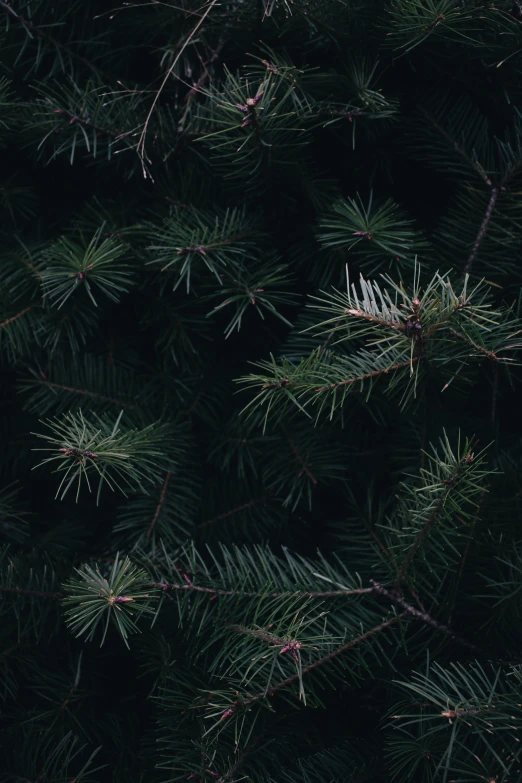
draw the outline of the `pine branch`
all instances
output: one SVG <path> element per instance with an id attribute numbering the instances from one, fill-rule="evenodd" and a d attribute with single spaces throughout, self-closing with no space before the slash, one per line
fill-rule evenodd
<path id="1" fill-rule="evenodd" d="M 78 388 L 76 388 L 53 382 L 44 377 L 40 377 L 31 382 L 49 388 L 56 389 L 60 391 L 66 391 L 76 395 L 90 397 L 90 398 L 104 402 L 109 402 L 114 404 L 121 408 L 128 409 L 136 409 L 135 405 L 113 398 L 105 396 L 100 393 Z"/>
<path id="2" fill-rule="evenodd" d="M 391 626 L 407 614 L 403 613 L 384 622 L 342 645 L 321 658 L 302 668 L 294 674 L 259 693 L 240 702 L 235 702 L 232 707 L 227 708 L 220 718 L 223 720 L 229 718 L 241 708 L 247 708 L 280 690 L 285 688 L 297 681 L 303 676 L 335 658 L 365 640 L 377 634 Z"/>
<path id="3" fill-rule="evenodd" d="M 418 361 L 418 357 L 413 357 L 411 360 L 404 362 L 397 363 L 383 369 L 376 370 L 365 374 L 341 381 L 337 382 L 321 387 L 315 389 L 316 392 L 321 392 L 363 381 L 372 378 L 381 376 L 390 372 L 412 366 L 412 364 Z"/>
<path id="4" fill-rule="evenodd" d="M 469 337 L 459 332 L 453 328 L 450 328 L 449 331 L 454 335 L 465 342 L 476 350 L 485 355 L 485 356 L 493 361 L 498 362 L 499 358 L 494 352 L 490 351 L 483 347 L 478 345 Z"/>
<path id="5" fill-rule="evenodd" d="M 46 440 L 51 448 L 37 450 L 55 452 L 52 456 L 45 458 L 38 466 L 58 462 L 55 472 L 63 474 L 57 493 L 63 499 L 73 483 L 77 484 L 76 498 L 78 502 L 81 485 L 85 482 L 90 492 L 90 476 L 97 476 L 99 480 L 97 501 L 104 483 L 113 491 L 117 488 L 125 495 L 124 486 L 130 488 L 143 487 L 143 482 L 156 482 L 161 465 L 168 462 L 165 450 L 168 437 L 172 434 L 170 426 L 158 423 L 141 428 L 121 428 L 120 424 L 123 410 L 113 425 L 109 418 L 93 415 L 87 420 L 79 409 L 77 414 L 70 413 L 45 423 L 51 434 L 34 433 L 37 437 Z"/>
<path id="6" fill-rule="evenodd" d="M 403 596 L 396 589 L 392 590 L 388 590 L 375 581 L 369 580 L 374 589 L 375 594 L 384 596 L 389 600 L 399 605 L 403 610 L 405 615 L 419 620 L 455 641 L 479 654 L 485 654 L 484 651 L 462 637 L 447 626 L 433 618 L 428 612 L 419 610 L 407 603 Z"/>
<path id="7" fill-rule="evenodd" d="M 232 590 L 226 590 L 218 588 L 195 585 L 186 574 L 183 574 L 186 583 L 152 582 L 150 583 L 152 587 L 156 587 L 165 592 L 169 590 L 184 592 L 188 592 L 203 593 L 211 596 L 222 596 L 256 598 L 283 598 L 287 597 L 304 598 L 328 598 L 345 596 L 369 594 L 373 592 L 373 588 L 365 588 L 347 589 L 328 591 L 298 591 L 276 592 Z"/>
<path id="8" fill-rule="evenodd" d="M 412 561 L 418 548 L 436 523 L 450 493 L 462 475 L 473 460 L 473 455 L 470 450 L 462 458 L 448 478 L 444 479 L 445 488 L 429 515 L 423 526 L 416 536 L 413 543 L 409 548 L 405 557 L 399 569 L 396 581 L 397 586 L 404 579 L 405 573 Z"/>

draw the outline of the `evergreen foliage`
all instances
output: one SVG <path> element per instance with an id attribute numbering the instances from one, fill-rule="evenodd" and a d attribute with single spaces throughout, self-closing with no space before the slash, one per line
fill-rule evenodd
<path id="1" fill-rule="evenodd" d="M 215 0 L 108 4 L 99 0 L 0 0 L 0 783 L 240 783 L 522 783 L 522 437 L 519 399 L 522 355 L 522 3 L 484 0 Z"/>

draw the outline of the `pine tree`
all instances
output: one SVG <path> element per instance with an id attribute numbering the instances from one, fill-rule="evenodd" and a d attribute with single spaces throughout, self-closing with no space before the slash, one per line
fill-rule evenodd
<path id="1" fill-rule="evenodd" d="M 522 580 L 520 395 L 522 211 L 522 7 L 519 1 L 399 0 L 361 4 L 350 0 L 219 0 L 131 3 L 0 0 L 0 239 L 0 611 L 0 783 L 239 783 L 522 782 Z"/>

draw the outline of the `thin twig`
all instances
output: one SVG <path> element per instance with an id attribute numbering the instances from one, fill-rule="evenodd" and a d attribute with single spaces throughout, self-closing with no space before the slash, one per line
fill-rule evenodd
<path id="1" fill-rule="evenodd" d="M 216 783 L 233 783 L 234 778 L 233 777 L 249 756 L 259 745 L 264 735 L 260 735 L 251 742 L 251 744 L 244 749 L 234 764 L 222 775 L 216 780 Z"/>
<path id="2" fill-rule="evenodd" d="M 147 171 L 145 165 L 145 141 L 151 117 L 161 94 L 167 82 L 175 68 L 184 51 L 192 40 L 210 12 L 219 0 L 211 0 L 207 8 L 195 26 L 187 37 L 166 73 L 152 103 L 151 107 L 147 115 L 137 146 L 137 151 L 142 163 L 142 169 L 144 177 L 147 178 Z"/>
<path id="3" fill-rule="evenodd" d="M 488 228 L 496 203 L 499 193 L 499 188 L 496 187 L 492 187 L 489 201 L 481 224 L 470 255 L 466 263 L 464 270 L 464 274 L 471 275 L 471 270 L 478 253 L 481 244 Z"/>
<path id="4" fill-rule="evenodd" d="M 131 409 L 136 407 L 132 404 L 123 402 L 119 400 L 102 395 L 98 393 L 72 387 L 52 382 L 46 379 L 37 379 L 37 383 L 47 387 L 69 392 L 83 396 L 91 397 L 91 398 L 106 402 L 109 402 L 124 408 Z"/>
<path id="5" fill-rule="evenodd" d="M 61 593 L 57 592 L 49 592 L 33 590 L 29 590 L 21 588 L 0 585 L 0 593 L 7 593 L 31 598 L 32 597 L 53 600 L 60 600 L 65 596 Z"/>
<path id="6" fill-rule="evenodd" d="M 163 485 L 160 497 L 153 518 L 147 531 L 146 536 L 149 537 L 156 523 L 158 518 L 164 502 L 169 481 L 171 476 L 171 472 L 167 472 Z"/>
<path id="7" fill-rule="evenodd" d="M 33 306 L 32 305 L 27 307 L 15 315 L 7 319 L 1 323 L 0 324 L 0 328 L 7 326 L 15 321 L 31 310 Z"/>
<path id="8" fill-rule="evenodd" d="M 389 372 L 411 366 L 412 363 L 417 362 L 419 357 L 414 357 L 410 360 L 399 363 L 386 368 L 377 370 L 352 378 L 337 382 L 321 387 L 315 389 L 316 392 L 320 392 L 355 383 L 374 377 L 380 376 Z"/>
<path id="9" fill-rule="evenodd" d="M 223 37 L 218 43 L 210 58 L 203 63 L 204 70 L 197 81 L 187 94 L 184 99 L 187 104 L 189 104 L 194 95 L 198 93 L 203 85 L 207 80 L 210 74 L 208 66 L 211 66 L 219 56 L 226 42 L 226 41 Z"/>
<path id="10" fill-rule="evenodd" d="M 228 511 L 220 514 L 204 522 L 199 523 L 197 527 L 205 527 L 218 521 L 227 518 L 248 508 L 252 507 L 258 503 L 263 501 L 266 499 L 263 497 L 261 498 L 255 498 Z"/>
<path id="11" fill-rule="evenodd" d="M 467 559 L 473 538 L 474 531 L 484 496 L 486 493 L 486 488 L 484 488 L 481 493 L 474 517 L 470 527 L 465 548 L 460 561 L 458 574 L 453 592 L 453 600 L 449 610 L 448 623 L 451 623 L 453 609 L 455 604 L 459 586 L 464 570 L 465 563 Z"/>
<path id="12" fill-rule="evenodd" d="M 258 597 L 281 598 L 290 596 L 301 598 L 324 598 L 346 596 L 369 594 L 373 592 L 373 587 L 365 588 L 345 589 L 321 592 L 299 591 L 272 592 L 268 593 L 261 591 L 228 590 L 201 586 L 191 583 L 180 583 L 154 582 L 147 585 L 150 587 L 156 587 L 166 592 L 170 590 L 182 592 L 196 592 L 208 594 L 212 596 Z"/>
<path id="13" fill-rule="evenodd" d="M 300 477 L 304 474 L 308 477 L 311 482 L 315 485 L 317 484 L 317 479 L 313 475 L 309 469 L 311 466 L 311 464 L 305 462 L 299 451 L 290 437 L 289 439 L 289 443 L 302 469 L 298 477 Z"/>
<path id="14" fill-rule="evenodd" d="M 346 308 L 344 312 L 355 317 L 361 318 L 386 327 L 404 331 L 406 327 L 404 323 L 391 321 L 381 317 L 375 316 L 362 310 L 353 308 Z"/>
<path id="15" fill-rule="evenodd" d="M 483 652 L 472 643 L 461 637 L 453 631 L 446 625 L 439 622 L 426 612 L 421 611 L 410 605 L 397 590 L 388 590 L 375 581 L 370 580 L 376 594 L 381 595 L 396 603 L 404 610 L 404 614 L 420 620 L 431 627 L 476 652 Z"/>
<path id="16" fill-rule="evenodd" d="M 482 353 L 490 359 L 494 361 L 498 362 L 499 360 L 495 353 L 488 350 L 476 344 L 472 339 L 450 327 L 449 331 L 457 337 L 470 345 L 478 351 Z"/>

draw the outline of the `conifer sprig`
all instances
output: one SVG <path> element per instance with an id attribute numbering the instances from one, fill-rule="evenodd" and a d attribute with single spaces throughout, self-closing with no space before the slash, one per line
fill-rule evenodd
<path id="1" fill-rule="evenodd" d="M 200 136 L 200 142 L 212 151 L 211 159 L 216 169 L 238 186 L 248 189 L 265 187 L 273 165 L 284 165 L 290 156 L 295 157 L 297 151 L 311 140 L 306 133 L 306 117 L 310 114 L 306 97 L 298 88 L 294 81 L 287 78 L 287 73 L 274 70 L 265 74 L 264 78 L 252 79 L 245 75 L 235 75 L 227 69 L 223 85 L 209 87 L 207 100 L 201 108 L 195 126 Z"/>
<path id="2" fill-rule="evenodd" d="M 397 551 L 400 555 L 396 582 L 400 583 L 408 578 L 408 573 L 414 572 L 418 580 L 426 567 L 436 582 L 440 580 L 444 571 L 456 568 L 463 549 L 463 544 L 485 489 L 486 478 L 495 472 L 485 464 L 486 449 L 477 452 L 474 439 L 462 439 L 460 433 L 456 445 L 452 446 L 446 433 L 437 446 L 432 445 L 431 453 L 426 453 L 426 464 L 421 470 L 419 480 L 402 482 L 395 531 Z M 421 558 L 423 565 L 412 566 L 417 557 Z"/>
<path id="3" fill-rule="evenodd" d="M 414 227 L 413 223 L 393 201 L 389 200 L 380 205 L 373 203 L 373 193 L 371 193 L 366 206 L 359 195 L 354 199 L 344 199 L 334 203 L 320 222 L 318 236 L 319 241 L 324 250 L 346 250 L 360 258 L 361 266 L 365 274 L 373 275 L 382 267 L 389 267 L 392 261 L 398 269 L 402 266 L 414 267 L 416 257 L 423 257 L 429 249 L 429 244 Z"/>
<path id="4" fill-rule="evenodd" d="M 63 600 L 63 605 L 67 607 L 65 612 L 66 620 L 72 632 L 79 636 L 86 635 L 86 640 L 92 640 L 99 627 L 103 627 L 101 646 L 105 640 L 109 624 L 115 625 L 128 648 L 128 635 L 139 631 L 134 618 L 138 619 L 142 614 L 154 614 L 149 602 L 155 591 L 151 585 L 147 585 L 146 592 L 142 588 L 147 581 L 147 575 L 145 571 L 134 566 L 127 557 L 122 560 L 116 555 L 112 568 L 103 575 L 98 567 L 93 568 L 87 564 L 76 570 L 77 575 L 64 585 L 66 595 Z"/>
<path id="5" fill-rule="evenodd" d="M 466 377 L 466 369 L 474 363 L 488 359 L 498 362 L 513 363 L 521 344 L 519 320 L 508 307 L 493 311 L 486 285 L 482 282 L 470 289 L 467 278 L 457 289 L 447 276 L 436 274 L 423 289 L 417 278 L 411 290 L 385 276 L 389 288 L 382 291 L 378 283 L 360 279 L 360 294 L 347 276 L 347 292 L 314 298 L 313 308 L 330 313 L 328 320 L 317 323 L 321 335 L 327 335 L 332 349 L 326 352 L 318 348 L 297 364 L 284 358 L 256 363 L 263 372 L 241 378 L 237 381 L 258 392 L 245 409 L 265 408 L 266 417 L 278 408 L 279 414 L 292 403 L 308 415 L 311 406 L 328 411 L 331 417 L 352 392 L 366 393 L 366 400 L 377 381 L 384 381 L 386 393 L 398 396 L 403 409 L 417 397 L 419 386 L 429 368 L 437 371 L 441 390 L 446 389 L 454 380 Z M 351 353 L 337 352 L 335 346 L 356 341 L 360 344 L 364 337 L 363 345 Z"/>
<path id="6" fill-rule="evenodd" d="M 44 295 L 48 297 L 53 305 L 61 308 L 77 290 L 83 288 L 94 306 L 98 306 L 94 293 L 97 289 L 116 303 L 119 299 L 122 293 L 128 290 L 132 278 L 128 263 L 122 260 L 129 252 L 126 245 L 114 237 L 104 237 L 104 226 L 101 226 L 89 241 L 78 242 L 66 236 L 62 236 L 43 253 L 44 268 L 42 272 L 42 282 Z"/>
<path id="7" fill-rule="evenodd" d="M 221 285 L 226 271 L 237 274 L 240 269 L 240 259 L 243 253 L 251 254 L 255 253 L 261 239 L 254 221 L 239 209 L 226 210 L 219 215 L 214 212 L 210 214 L 201 210 L 191 209 L 188 214 L 183 210 L 176 210 L 170 217 L 166 218 L 162 226 L 155 225 L 148 227 L 151 232 L 150 238 L 154 243 L 147 247 L 150 259 L 146 263 L 161 269 L 162 273 L 171 278 L 173 291 L 184 282 L 187 294 L 197 284 L 201 285 L 202 272 L 206 270 L 214 277 L 217 284 Z"/>
<path id="8" fill-rule="evenodd" d="M 522 729 L 522 717 L 517 686 L 508 679 L 509 672 L 493 666 L 483 667 L 477 661 L 466 665 L 454 663 L 448 667 L 429 663 L 425 673 L 413 672 L 410 682 L 399 682 L 400 690 L 409 694 L 409 698 L 395 707 L 388 723 L 397 737 L 397 743 L 390 753 L 395 775 L 411 775 L 415 769 L 425 768 L 426 773 L 447 781 L 473 760 L 485 759 L 505 782 L 519 767 L 522 753 L 519 736 Z M 431 751 L 423 756 L 421 742 L 415 747 L 414 739 L 416 728 L 420 728 L 424 746 Z"/>
<path id="9" fill-rule="evenodd" d="M 113 491 L 117 489 L 125 494 L 125 490 L 159 480 L 161 467 L 169 462 L 166 455 L 167 439 L 171 433 L 168 424 L 152 424 L 141 429 L 120 427 L 123 410 L 115 421 L 93 414 L 86 419 L 80 409 L 77 413 L 67 413 L 58 418 L 42 422 L 50 432 L 34 434 L 50 444 L 50 448 L 36 450 L 53 452 L 52 456 L 45 458 L 38 466 L 58 463 L 55 472 L 62 475 L 56 496 L 62 499 L 76 482 L 76 501 L 83 483 L 91 491 L 90 479 L 95 476 L 99 479 L 97 497 L 97 503 L 104 483 Z"/>

